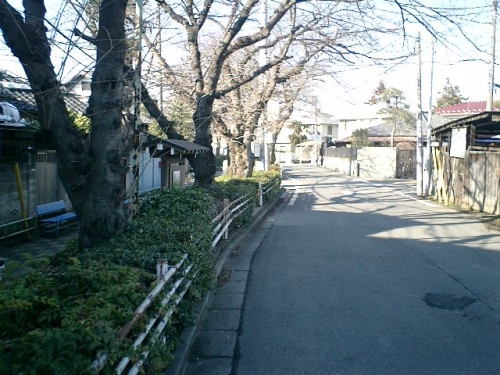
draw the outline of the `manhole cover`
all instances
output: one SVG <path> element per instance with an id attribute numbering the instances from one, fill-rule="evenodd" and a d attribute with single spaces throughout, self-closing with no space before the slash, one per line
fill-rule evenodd
<path id="1" fill-rule="evenodd" d="M 423 299 L 426 303 L 428 305 L 432 307 L 449 310 L 460 311 L 477 301 L 477 299 L 466 296 L 457 296 L 452 294 L 432 293 L 427 293 Z"/>

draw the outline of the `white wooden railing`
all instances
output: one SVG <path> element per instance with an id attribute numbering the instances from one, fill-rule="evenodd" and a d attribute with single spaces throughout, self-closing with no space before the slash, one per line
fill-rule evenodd
<path id="1" fill-rule="evenodd" d="M 181 301 L 190 286 L 192 281 L 196 276 L 196 271 L 193 270 L 193 264 L 188 264 L 187 259 L 189 255 L 185 254 L 178 263 L 173 266 L 169 266 L 167 261 L 163 259 L 157 261 L 157 278 L 158 282 L 146 298 L 135 311 L 134 317 L 131 321 L 124 325 L 118 334 L 119 339 L 122 340 L 126 337 L 143 316 L 148 308 L 164 290 L 166 285 L 170 283 L 174 276 L 178 276 L 176 280 L 164 295 L 161 301 L 161 307 L 166 308 L 164 312 L 150 318 L 145 330 L 136 338 L 132 346 L 134 351 L 140 352 L 140 358 L 137 362 L 132 363 L 130 357 L 123 357 L 115 368 L 115 374 L 119 375 L 125 373 L 132 375 L 138 374 L 142 365 L 149 355 L 149 351 L 145 349 L 141 349 L 145 341 L 152 345 L 160 339 L 165 328 L 176 307 Z M 110 354 L 102 352 L 92 364 L 96 372 L 100 372 L 105 365 Z"/>
<path id="2" fill-rule="evenodd" d="M 162 295 L 161 305 L 166 311 L 158 314 L 150 319 L 144 331 L 137 337 L 132 345 L 133 350 L 140 353 L 140 359 L 133 363 L 130 357 L 123 357 L 115 368 L 115 374 L 119 375 L 125 373 L 132 375 L 138 374 L 149 354 L 148 350 L 143 348 L 145 342 L 153 344 L 162 338 L 162 333 L 175 309 L 185 295 L 197 273 L 194 269 L 193 264 L 189 263 L 186 253 L 177 264 L 170 266 L 165 258 L 157 261 L 157 283 L 145 299 L 135 311 L 133 319 L 123 326 L 118 334 L 120 340 L 124 340 L 134 327 L 145 314 L 147 310 L 158 297 Z M 213 220 L 214 228 L 212 232 L 212 246 L 214 247 L 222 238 L 227 239 L 230 226 L 236 218 L 248 210 L 253 210 L 252 198 L 248 194 L 230 202 L 226 199 L 222 210 Z M 258 197 L 259 205 L 262 207 L 264 196 L 279 187 L 279 181 L 265 184 L 259 183 L 259 193 Z M 98 373 L 104 368 L 110 353 L 100 353 L 93 363 L 94 368 Z M 164 290 L 167 285 L 171 285 L 168 291 Z M 176 280 L 172 283 L 175 276 Z"/>
<path id="3" fill-rule="evenodd" d="M 222 238 L 227 239 L 228 237 L 229 227 L 233 222 L 236 218 L 249 209 L 253 209 L 251 197 L 247 194 L 231 202 L 226 198 L 223 203 L 223 208 L 221 212 L 217 215 L 213 222 L 215 226 L 212 233 L 213 239 L 212 243 L 212 247 L 216 246 L 217 244 Z"/>

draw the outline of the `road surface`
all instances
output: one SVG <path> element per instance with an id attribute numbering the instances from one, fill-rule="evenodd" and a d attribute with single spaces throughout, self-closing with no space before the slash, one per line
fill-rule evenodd
<path id="1" fill-rule="evenodd" d="M 291 198 L 277 216 L 271 229 L 254 256 L 247 286 L 232 375 L 284 375 L 301 374 L 378 375 L 445 374 L 460 375 L 500 374 L 500 236 L 489 231 L 476 218 L 415 197 L 414 188 L 405 181 L 371 182 L 350 178 L 332 171 L 310 166 L 295 166 L 285 171 L 285 184 L 290 190 Z"/>

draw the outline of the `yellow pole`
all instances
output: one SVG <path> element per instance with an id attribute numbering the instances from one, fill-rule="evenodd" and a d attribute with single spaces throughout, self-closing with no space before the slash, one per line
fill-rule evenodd
<path id="1" fill-rule="evenodd" d="M 14 165 L 14 170 L 16 178 L 17 185 L 19 197 L 20 201 L 22 218 L 24 219 L 24 224 L 26 229 L 29 229 L 29 225 L 27 221 L 26 222 L 27 217 L 27 213 L 26 211 L 24 198 L 22 186 L 21 176 L 20 172 L 19 165 L 20 164 L 16 163 Z M 27 238 L 30 239 L 31 237 L 29 233 L 27 233 Z"/>

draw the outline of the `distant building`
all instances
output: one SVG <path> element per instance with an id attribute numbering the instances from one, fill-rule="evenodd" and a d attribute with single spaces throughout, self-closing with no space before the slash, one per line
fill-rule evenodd
<path id="1" fill-rule="evenodd" d="M 73 93 L 81 97 L 90 97 L 91 93 L 91 84 L 92 76 L 90 72 L 85 71 L 78 74 L 69 80 L 64 86 L 68 91 Z"/>
<path id="2" fill-rule="evenodd" d="M 448 121 L 452 121 L 472 115 L 482 113 L 486 111 L 487 101 L 471 101 L 469 102 L 465 102 L 446 107 L 441 108 L 434 111 L 434 113 L 444 118 Z M 493 113 L 494 112 L 500 111 L 500 106 L 496 105 L 492 108 Z"/>

